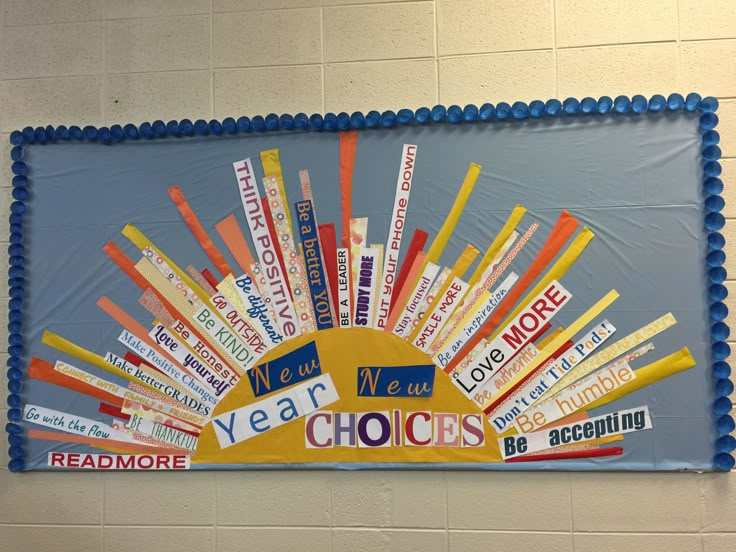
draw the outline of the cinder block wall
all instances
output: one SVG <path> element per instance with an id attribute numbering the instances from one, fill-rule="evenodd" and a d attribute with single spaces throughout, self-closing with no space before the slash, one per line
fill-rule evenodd
<path id="1" fill-rule="evenodd" d="M 728 191 L 736 176 L 736 0 L 448 0 L 423 1 L 315 0 L 2 0 L 0 4 L 0 115 L 2 210 L 7 213 L 9 190 L 8 132 L 21 126 L 47 124 L 103 124 L 252 114 L 367 110 L 574 96 L 697 91 L 719 96 L 724 166 L 729 216 L 736 218 L 736 197 Z M 0 470 L 0 549 L 6 552 L 127 552 L 131 550 L 231 552 L 253 550 L 440 552 L 473 550 L 530 551 L 617 551 L 724 552 L 736 550 L 736 478 L 721 474 L 655 474 L 300 472 L 155 474 L 37 473 L 17 475 Z M 730 259 L 736 258 L 736 219 L 727 226 Z M 2 317 L 6 319 L 6 298 L 0 298 Z"/>

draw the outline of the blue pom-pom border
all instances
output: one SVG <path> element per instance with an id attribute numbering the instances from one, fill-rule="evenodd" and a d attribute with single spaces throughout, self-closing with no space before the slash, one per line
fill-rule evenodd
<path id="1" fill-rule="evenodd" d="M 735 388 L 730 378 L 731 369 L 726 360 L 731 352 L 726 341 L 731 332 L 725 321 L 729 310 L 723 301 L 728 293 L 723 283 L 726 279 L 725 237 L 719 232 L 724 226 L 721 172 L 717 109 L 719 104 L 717 98 L 691 93 L 684 97 L 677 92 L 666 97 L 657 94 L 648 99 L 643 95 L 591 98 L 521 102 L 475 105 L 422 107 L 414 111 L 406 108 L 396 111 L 313 114 L 309 116 L 305 113 L 232 118 L 205 120 L 157 121 L 97 128 L 93 126 L 26 127 L 10 134 L 11 151 L 12 193 L 9 221 L 9 267 L 8 372 L 8 415 L 9 471 L 24 471 L 23 427 L 18 423 L 22 417 L 22 356 L 23 350 L 22 309 L 24 293 L 25 246 L 23 242 L 23 221 L 29 196 L 29 167 L 23 160 L 25 146 L 72 141 L 99 143 L 110 145 L 130 140 L 232 135 L 252 133 L 294 131 L 331 132 L 441 123 L 457 124 L 483 122 L 515 121 L 556 117 L 596 117 L 608 115 L 672 112 L 700 112 L 699 125 L 702 140 L 701 155 L 703 169 L 704 227 L 707 232 L 708 253 L 704 262 L 709 281 L 708 295 L 710 302 L 712 375 L 716 398 L 712 407 L 717 438 L 714 444 L 713 468 L 729 472 L 736 463 L 734 456 L 736 441 L 730 434 L 736 427 L 736 423 L 731 416 L 732 404 L 729 398 Z"/>

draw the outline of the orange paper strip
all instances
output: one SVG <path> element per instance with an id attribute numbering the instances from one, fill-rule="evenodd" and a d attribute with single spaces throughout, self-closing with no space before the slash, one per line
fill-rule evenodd
<path id="1" fill-rule="evenodd" d="M 224 277 L 231 273 L 232 270 L 221 253 L 210 239 L 202 225 L 178 186 L 173 186 L 167 191 L 180 213 L 185 222 L 202 248 L 219 272 Z"/>
<path id="2" fill-rule="evenodd" d="M 340 190 L 342 217 L 342 247 L 350 249 L 350 220 L 352 217 L 352 182 L 357 141 L 358 134 L 357 131 L 348 131 L 340 133 L 339 143 L 340 163 Z"/>
<path id="3" fill-rule="evenodd" d="M 89 384 L 66 375 L 54 370 L 54 366 L 36 357 L 32 357 L 27 373 L 29 377 L 68 389 L 121 407 L 123 403 L 123 399 Z"/>
<path id="4" fill-rule="evenodd" d="M 110 241 L 103 247 L 103 250 L 118 267 L 137 285 L 144 291 L 151 286 L 146 279 L 135 269 L 135 264 L 114 242 Z"/>
<path id="5" fill-rule="evenodd" d="M 528 269 L 506 296 L 490 317 L 477 333 L 469 340 L 465 346 L 444 369 L 447 374 L 451 372 L 476 345 L 492 333 L 511 310 L 522 295 L 560 251 L 566 242 L 579 226 L 579 223 L 568 211 L 563 210 L 558 220 L 541 250 Z"/>
<path id="6" fill-rule="evenodd" d="M 247 273 L 252 277 L 250 266 L 256 262 L 250 250 L 234 215 L 232 214 L 215 224 L 215 228 L 222 239 L 235 259 L 243 273 Z"/>

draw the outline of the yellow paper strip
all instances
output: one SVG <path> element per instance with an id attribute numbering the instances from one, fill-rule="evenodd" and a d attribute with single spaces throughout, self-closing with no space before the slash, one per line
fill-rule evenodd
<path id="1" fill-rule="evenodd" d="M 542 349 L 547 346 L 550 342 L 558 336 L 564 331 L 564 327 L 558 327 L 553 330 L 546 336 L 539 341 L 539 343 L 536 343 L 537 348 Z"/>
<path id="2" fill-rule="evenodd" d="M 514 230 L 523 217 L 527 210 L 522 205 L 516 205 L 503 227 L 486 251 L 473 274 L 468 282 L 471 287 L 476 283 L 492 260 Z"/>
<path id="3" fill-rule="evenodd" d="M 427 254 L 426 262 L 432 262 L 437 263 L 454 230 L 479 176 L 481 170 L 481 166 L 475 163 L 471 163 L 460 190 L 457 195 L 453 205 L 439 232 L 435 238 Z"/>
<path id="4" fill-rule="evenodd" d="M 289 206 L 284 184 L 278 149 L 272 149 L 260 153 L 260 155 L 265 177 L 274 176 L 277 180 L 282 201 L 285 206 Z M 292 229 L 291 211 L 288 207 L 285 209 L 288 226 Z"/>
<path id="5" fill-rule="evenodd" d="M 636 378 L 630 381 L 585 407 L 585 411 L 600 407 L 655 382 L 695 366 L 696 362 L 687 347 L 678 351 L 644 367 L 635 370 Z"/>
<path id="6" fill-rule="evenodd" d="M 452 268 L 455 276 L 462 279 L 465 273 L 473 262 L 476 259 L 480 252 L 477 248 L 470 244 L 468 244 L 455 263 Z"/>

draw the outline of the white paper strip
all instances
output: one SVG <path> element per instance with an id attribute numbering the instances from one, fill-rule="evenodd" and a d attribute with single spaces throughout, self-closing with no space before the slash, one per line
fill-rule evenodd
<path id="1" fill-rule="evenodd" d="M 405 221 L 409 200 L 415 160 L 417 149 L 417 145 L 404 144 L 402 153 L 400 169 L 396 187 L 395 198 L 389 230 L 389 236 L 386 245 L 380 298 L 378 302 L 378 315 L 375 327 L 379 329 L 385 329 L 389 314 L 389 308 L 393 294 L 395 281 L 398 269 L 398 262 Z"/>
<path id="2" fill-rule="evenodd" d="M 504 460 L 525 454 L 566 445 L 579 443 L 611 436 L 650 429 L 652 426 L 647 405 L 635 408 L 606 414 L 578 422 L 542 430 L 525 435 L 516 435 L 498 439 L 499 446 Z"/>

